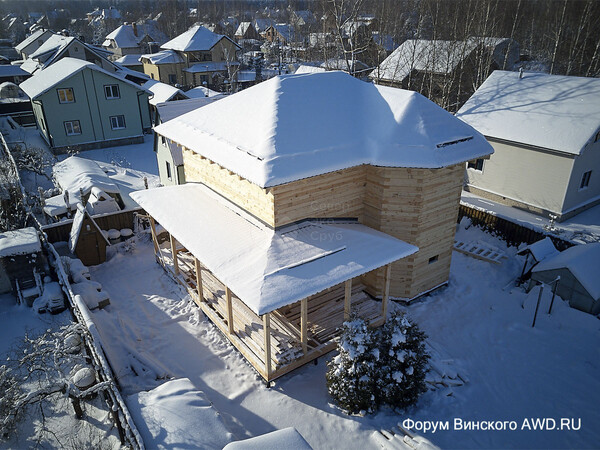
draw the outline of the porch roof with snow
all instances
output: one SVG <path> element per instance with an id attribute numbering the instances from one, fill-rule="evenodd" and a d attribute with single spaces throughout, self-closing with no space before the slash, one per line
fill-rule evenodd
<path id="1" fill-rule="evenodd" d="M 294 303 L 329 288 L 415 253 L 419 248 L 357 223 L 323 223 L 316 221 L 307 221 L 274 230 L 266 226 L 230 202 L 202 184 L 189 183 L 183 185 L 164 187 L 134 192 L 130 196 L 155 219 L 257 315 L 261 315 Z"/>
<path id="2" fill-rule="evenodd" d="M 261 187 L 269 187 L 309 177 L 364 164 L 391 167 L 440 168 L 492 154 L 494 150 L 481 134 L 418 93 L 366 83 L 340 71 L 308 74 L 279 76 L 232 95 L 222 100 L 155 127 L 156 132 L 215 162 Z"/>

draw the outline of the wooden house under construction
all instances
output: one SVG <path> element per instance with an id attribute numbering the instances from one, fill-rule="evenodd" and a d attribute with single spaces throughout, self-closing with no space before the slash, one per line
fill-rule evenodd
<path id="1" fill-rule="evenodd" d="M 170 236 L 169 244 L 160 244 L 153 231 L 158 260 L 182 282 L 203 310 L 266 380 L 272 380 L 336 347 L 333 339 L 344 319 L 354 312 L 377 326 L 386 320 L 388 297 L 412 299 L 447 283 L 465 161 L 488 156 L 493 150 L 479 133 L 415 92 L 364 83 L 341 72 L 280 76 L 156 127 L 156 134 L 182 147 L 186 184 L 136 192 L 131 195 L 148 213 Z"/>

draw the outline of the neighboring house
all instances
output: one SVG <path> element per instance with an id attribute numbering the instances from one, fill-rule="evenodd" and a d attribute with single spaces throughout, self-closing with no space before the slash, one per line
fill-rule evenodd
<path id="1" fill-rule="evenodd" d="M 301 10 L 299 11 L 292 11 L 290 19 L 292 24 L 296 27 L 300 28 L 310 26 L 316 24 L 316 20 L 312 12 L 308 10 Z"/>
<path id="2" fill-rule="evenodd" d="M 256 30 L 251 22 L 241 22 L 236 31 L 234 35 L 236 42 L 239 42 L 243 40 L 250 40 L 248 39 L 256 40 L 260 40 L 261 36 Z"/>
<path id="3" fill-rule="evenodd" d="M 476 160 L 469 163 L 466 176 L 466 189 L 478 195 L 539 214 L 556 216 L 559 221 L 569 218 L 581 211 L 600 203 L 600 79 L 542 74 L 495 71 L 460 110 L 456 116 L 484 134 L 496 151 L 489 160 Z"/>
<path id="4" fill-rule="evenodd" d="M 20 57 L 16 50 L 13 46 L 11 39 L 0 39 L 0 59 L 5 62 L 0 62 L 0 64 L 10 64 L 10 61 L 17 61 Z"/>
<path id="5" fill-rule="evenodd" d="M 142 23 L 125 23 L 107 35 L 102 45 L 104 49 L 113 53 L 115 60 L 123 57 L 127 55 L 138 55 L 154 53 L 158 50 L 159 46 L 168 40 L 167 36 L 158 29 L 155 21 L 148 20 Z"/>
<path id="6" fill-rule="evenodd" d="M 154 80 L 149 80 L 141 86 L 142 88 L 148 90 L 152 95 L 149 101 L 151 112 L 151 120 L 154 125 L 158 124 L 157 117 L 156 105 L 160 103 L 187 99 L 189 98 L 182 90 L 170 85 Z"/>
<path id="7" fill-rule="evenodd" d="M 53 150 L 58 153 L 74 146 L 84 149 L 136 143 L 143 141 L 143 132 L 151 127 L 148 100 L 150 93 L 134 83 L 107 71 L 95 64 L 77 59 L 65 57 L 19 85 L 31 99 L 36 120 L 42 136 Z"/>
<path id="8" fill-rule="evenodd" d="M 283 44 L 289 44 L 297 41 L 294 26 L 287 24 L 274 24 L 266 29 L 264 34 L 265 38 L 268 42 L 275 42 Z"/>
<path id="9" fill-rule="evenodd" d="M 32 105 L 30 100 L 20 88 L 16 84 L 9 82 L 0 83 L 0 116 L 8 116 L 20 125 L 31 125 L 35 124 L 35 120 L 33 116 Z"/>
<path id="10" fill-rule="evenodd" d="M 130 196 L 170 234 L 170 246 L 160 247 L 154 231 L 157 259 L 186 287 L 195 301 L 268 382 L 335 348 L 334 338 L 345 317 L 354 312 L 377 326 L 386 321 L 388 297 L 414 299 L 448 282 L 465 162 L 492 154 L 492 148 L 478 132 L 417 93 L 362 82 L 340 71 L 277 77 L 156 126 L 155 134 L 181 146 L 186 184 L 135 192 Z M 271 347 L 272 335 L 277 337 L 277 346 Z M 366 293 L 384 299 L 375 302 Z"/>
<path id="11" fill-rule="evenodd" d="M 211 89 L 223 90 L 229 83 L 235 83 L 239 64 L 236 53 L 241 48 L 228 37 L 214 33 L 202 26 L 197 25 L 161 46 L 162 51 L 152 54 L 142 55 L 141 59 L 145 73 L 153 79 L 172 85 L 179 85 L 187 87 L 205 86 Z"/>
<path id="12" fill-rule="evenodd" d="M 170 185 L 185 184 L 185 176 L 183 163 L 182 148 L 172 141 L 167 140 L 164 136 L 155 135 L 154 150 L 156 154 L 160 180 L 161 185 L 165 186 Z M 194 110 L 207 105 L 217 100 L 224 98 L 225 96 L 217 93 L 216 95 L 191 98 L 186 100 L 172 101 L 156 104 L 156 125 L 166 122 Z"/>
<path id="13" fill-rule="evenodd" d="M 15 46 L 16 51 L 20 54 L 21 59 L 25 60 L 46 42 L 46 40 L 56 34 L 50 30 L 44 29 L 39 29 L 30 35 L 21 42 Z"/>
<path id="14" fill-rule="evenodd" d="M 132 70 L 142 73 L 144 73 L 143 66 L 142 62 L 140 61 L 141 55 L 135 54 L 129 54 L 115 60 L 114 62 L 120 66 Z"/>
<path id="15" fill-rule="evenodd" d="M 519 46 L 514 40 L 502 38 L 471 38 L 463 41 L 425 40 L 419 39 L 405 41 L 374 69 L 369 78 L 379 84 L 414 90 L 419 92 L 446 109 L 455 111 L 474 93 L 474 88 L 480 85 L 491 71 L 505 67 L 510 69 L 519 60 Z"/>
<path id="16" fill-rule="evenodd" d="M 275 21 L 273 19 L 267 18 L 257 18 L 259 19 L 254 19 L 253 24 L 253 25 L 255 29 L 263 38 L 265 37 L 265 33 L 268 28 L 274 25 L 275 25 Z"/>
<path id="17" fill-rule="evenodd" d="M 568 302 L 570 306 L 579 310 L 595 315 L 600 314 L 600 278 L 597 271 L 600 266 L 600 243 L 592 243 L 574 246 L 544 260 L 533 268 L 531 277 L 532 283 L 540 282 L 553 286 L 556 282 L 555 293 Z M 560 280 L 556 281 L 559 276 Z"/>

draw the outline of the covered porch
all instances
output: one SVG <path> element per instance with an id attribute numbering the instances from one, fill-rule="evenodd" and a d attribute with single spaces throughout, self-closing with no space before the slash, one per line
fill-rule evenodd
<path id="1" fill-rule="evenodd" d="M 152 237 L 157 260 L 174 279 L 185 287 L 196 303 L 266 381 L 273 380 L 335 348 L 335 339 L 343 322 L 353 313 L 379 327 L 386 318 L 391 263 L 416 251 L 415 247 L 356 223 L 321 223 L 310 221 L 285 227 L 276 231 L 264 226 L 200 183 L 136 192 L 134 197 L 150 214 Z M 386 279 L 380 301 L 364 292 L 361 275 L 376 269 L 384 271 Z M 159 239 L 155 218 L 167 232 L 167 240 Z"/>

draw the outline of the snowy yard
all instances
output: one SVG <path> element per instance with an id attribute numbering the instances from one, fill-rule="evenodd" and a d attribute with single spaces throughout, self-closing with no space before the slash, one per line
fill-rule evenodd
<path id="1" fill-rule="evenodd" d="M 436 364 L 457 372 L 468 380 L 466 385 L 427 392 L 415 407 L 403 412 L 384 410 L 366 417 L 347 416 L 330 403 L 325 384 L 325 357 L 315 365 L 307 365 L 276 381 L 272 389 L 267 389 L 250 366 L 189 299 L 184 291 L 167 276 L 155 261 L 151 243 L 141 240 L 131 252 L 116 252 L 109 262 L 91 269 L 92 278 L 111 294 L 111 305 L 93 314 L 125 397 L 156 387 L 171 378 L 186 378 L 211 401 L 236 440 L 291 426 L 296 427 L 313 448 L 378 448 L 372 435 L 377 430 L 387 430 L 406 419 L 417 421 L 449 421 L 449 431 L 417 432 L 442 448 L 572 448 L 595 447 L 600 437 L 596 426 L 600 419 L 600 382 L 597 377 L 600 367 L 600 321 L 594 317 L 569 308 L 559 300 L 555 302 L 552 316 L 547 315 L 550 292 L 545 292 L 535 328 L 531 328 L 538 287 L 528 295 L 510 283 L 519 275 L 523 260 L 515 255 L 516 250 L 475 228 L 461 229 L 458 236 L 464 241 L 483 241 L 504 251 L 509 257 L 500 265 L 494 265 L 454 252 L 450 285 L 420 302 L 405 308 L 430 337 L 430 345 L 437 355 Z M 525 418 L 574 419 L 574 426 L 582 419 L 579 431 L 537 431 L 521 429 Z M 512 420 L 519 424 L 516 431 L 467 431 L 454 429 L 454 418 L 465 421 Z"/>

